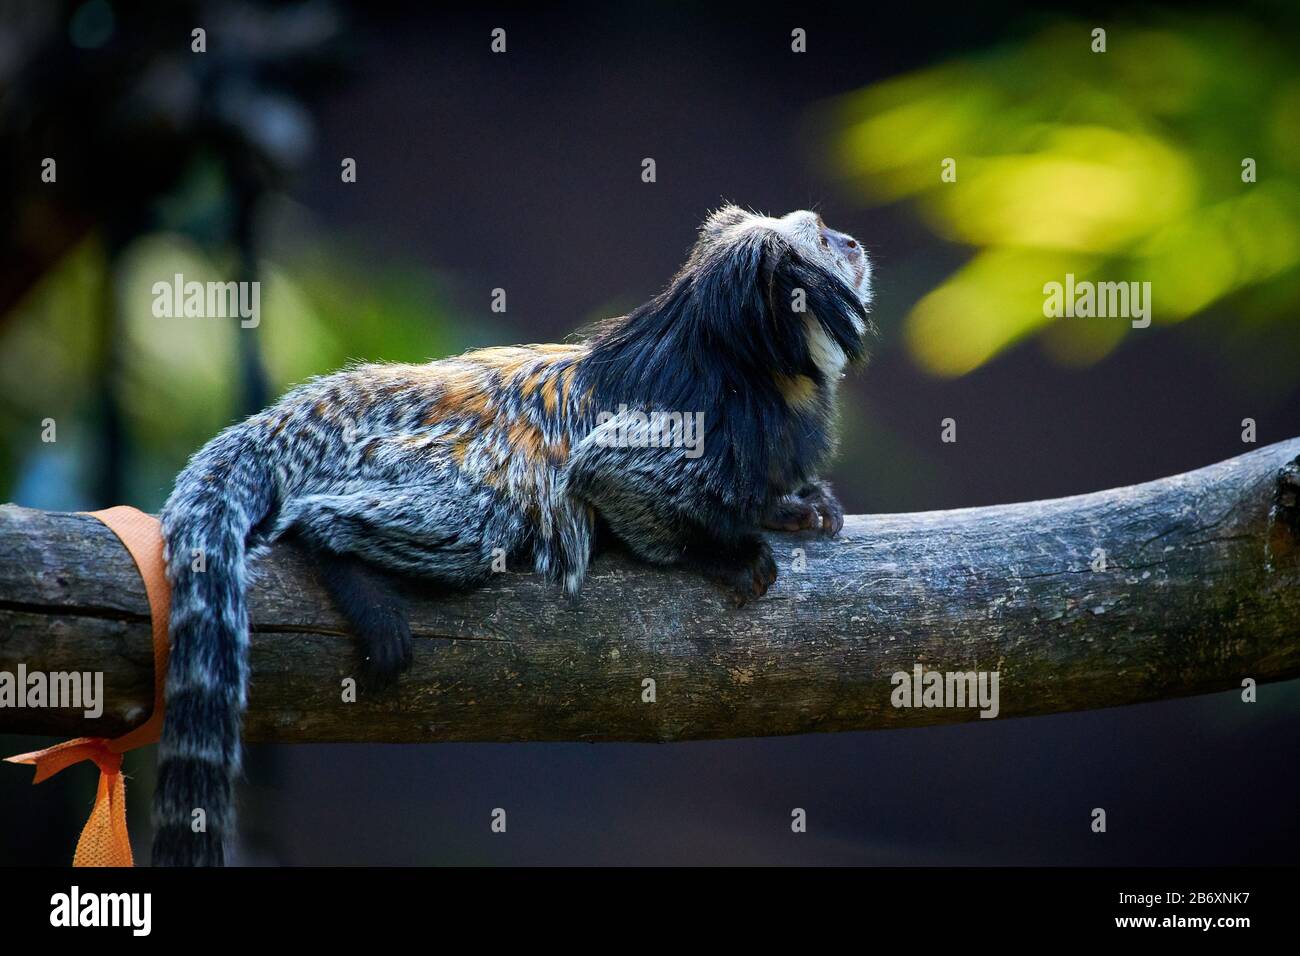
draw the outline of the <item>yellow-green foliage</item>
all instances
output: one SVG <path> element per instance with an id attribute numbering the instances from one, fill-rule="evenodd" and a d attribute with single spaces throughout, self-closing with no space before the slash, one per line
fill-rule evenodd
<path id="1" fill-rule="evenodd" d="M 1028 40 L 882 82 L 834 102 L 830 112 L 838 169 L 870 204 L 910 200 L 929 226 L 946 239 L 973 247 L 971 260 L 914 304 L 904 330 L 907 347 L 922 366 L 937 374 L 958 375 L 974 370 L 1012 344 L 1052 323 L 1043 313 L 1043 284 L 1073 273 L 1079 280 L 1150 281 L 1155 322 L 1177 322 L 1229 298 L 1242 314 L 1292 315 L 1300 297 L 1300 75 L 1291 31 L 1217 19 L 1182 19 L 1154 24 L 1107 22 L 1107 52 L 1091 52 L 1093 23 L 1059 23 Z M 1100 358 L 1129 333 L 1125 322 L 1054 323 L 1050 349 L 1062 360 L 1081 364 Z M 1242 161 L 1249 156 L 1257 163 L 1257 183 L 1242 182 Z M 941 182 L 941 161 L 956 159 L 957 182 Z M 1257 307 L 1242 293 L 1258 293 Z"/>

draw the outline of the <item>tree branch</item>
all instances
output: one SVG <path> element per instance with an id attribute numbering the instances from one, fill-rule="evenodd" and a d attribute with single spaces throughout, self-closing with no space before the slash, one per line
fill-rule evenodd
<path id="1" fill-rule="evenodd" d="M 341 681 L 357 672 L 351 640 L 300 554 L 281 545 L 259 562 L 251 600 L 253 680 L 245 736 L 262 741 L 674 740 L 872 729 L 976 719 L 975 709 L 893 707 L 891 675 L 920 663 L 929 671 L 998 670 L 1002 717 L 1089 709 L 1240 687 L 1247 676 L 1261 683 L 1300 676 L 1300 439 L 1292 439 L 1204 469 L 1142 485 L 1058 500 L 945 512 L 849 517 L 840 539 L 771 535 L 782 576 L 767 597 L 737 611 L 712 586 L 686 573 L 644 567 L 614 555 L 598 558 L 579 601 L 570 603 L 536 575 L 507 573 L 471 593 L 436 597 L 410 590 L 415 660 L 395 691 L 343 704 Z M 106 703 L 102 718 L 87 721 L 78 710 L 0 709 L 2 732 L 115 735 L 144 720 L 152 698 L 152 666 L 146 595 L 130 558 L 109 530 L 90 517 L 3 506 L 0 510 L 0 671 L 103 671 Z M 656 702 L 642 701 L 645 678 L 656 681 Z M 806 571 L 791 570 L 796 547 L 806 552 Z"/>

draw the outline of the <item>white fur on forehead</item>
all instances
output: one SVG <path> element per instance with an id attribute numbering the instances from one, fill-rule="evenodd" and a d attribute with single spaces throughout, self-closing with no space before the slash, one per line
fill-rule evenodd
<path id="1" fill-rule="evenodd" d="M 818 233 L 818 214 L 805 210 L 798 210 L 777 218 L 747 211 L 730 204 L 719 209 L 706 220 L 702 231 L 711 236 L 720 238 L 725 234 L 741 233 L 757 228 L 769 229 L 796 243 L 807 243 L 815 241 Z"/>

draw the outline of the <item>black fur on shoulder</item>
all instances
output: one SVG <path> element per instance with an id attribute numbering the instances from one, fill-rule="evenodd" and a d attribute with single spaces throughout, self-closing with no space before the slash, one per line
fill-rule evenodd
<path id="1" fill-rule="evenodd" d="M 742 525 L 768 505 L 773 465 L 788 472 L 788 480 L 794 487 L 811 478 L 834 444 L 830 408 L 818 409 L 799 422 L 780 392 L 773 376 L 806 376 L 822 388 L 829 384 L 812 354 L 808 319 L 812 319 L 852 364 L 866 359 L 861 329 L 871 327 L 866 308 L 853 289 L 828 269 L 804 255 L 778 231 L 760 226 L 736 229 L 748 214 L 728 206 L 706 221 L 685 265 L 663 292 L 628 315 L 596 329 L 584 371 L 597 408 L 615 410 L 618 406 L 704 412 L 716 488 Z M 796 309 L 796 291 L 802 290 L 803 310 Z"/>

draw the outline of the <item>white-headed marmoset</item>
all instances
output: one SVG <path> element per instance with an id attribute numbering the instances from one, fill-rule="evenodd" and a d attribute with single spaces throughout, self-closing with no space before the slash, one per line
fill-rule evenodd
<path id="1" fill-rule="evenodd" d="M 195 454 L 178 478 L 162 515 L 171 590 L 171 650 L 155 809 L 155 865 L 220 865 L 233 827 L 233 784 L 240 765 L 240 726 L 248 682 L 247 568 L 250 551 L 289 534 L 311 550 L 333 599 L 356 633 L 369 677 L 391 681 L 410 661 L 410 637 L 404 613 L 382 578 L 391 573 L 471 587 L 491 574 L 494 556 L 506 555 L 578 592 L 597 540 L 611 539 L 650 563 L 688 565 L 720 583 L 740 601 L 763 595 L 778 571 L 759 529 L 840 531 L 843 511 L 819 473 L 835 448 L 835 391 L 846 366 L 863 361 L 871 290 L 871 266 L 861 245 L 807 210 L 772 219 L 727 205 L 707 218 L 686 262 L 664 291 L 628 315 L 597 325 L 587 338 L 567 344 L 490 348 L 424 364 L 371 364 L 352 367 L 298 386 L 269 408 L 225 430 Z M 695 449 L 616 440 L 632 417 L 655 412 L 704 415 L 703 445 Z M 195 807 L 206 811 L 206 830 L 191 827 Z M 202 553 L 205 570 L 193 570 L 192 556 Z"/>

